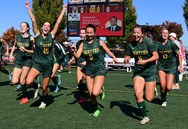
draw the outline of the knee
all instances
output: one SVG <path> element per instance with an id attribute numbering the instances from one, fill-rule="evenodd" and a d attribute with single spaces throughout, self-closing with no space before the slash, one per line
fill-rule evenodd
<path id="1" fill-rule="evenodd" d="M 24 85 L 26 81 L 25 78 L 24 80 L 20 80 L 20 85 Z"/>
<path id="2" fill-rule="evenodd" d="M 34 82 L 29 79 L 26 79 L 26 85 L 31 86 L 33 83 Z"/>
<path id="3" fill-rule="evenodd" d="M 92 95 L 96 97 L 99 96 L 100 92 L 93 91 L 92 94 Z"/>
<path id="4" fill-rule="evenodd" d="M 146 96 L 146 100 L 149 102 L 152 102 L 154 98 L 154 95 L 149 97 Z"/>
<path id="5" fill-rule="evenodd" d="M 14 85 L 18 84 L 18 80 L 12 80 L 12 84 Z"/>
<path id="6" fill-rule="evenodd" d="M 136 96 L 136 100 L 139 102 L 141 102 L 145 99 L 143 99 L 143 94 L 141 93 L 136 93 L 135 96 Z"/>

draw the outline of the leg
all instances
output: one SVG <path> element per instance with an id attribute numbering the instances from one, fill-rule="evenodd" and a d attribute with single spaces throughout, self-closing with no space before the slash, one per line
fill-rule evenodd
<path id="1" fill-rule="evenodd" d="M 26 85 L 30 86 L 35 85 L 37 86 L 33 86 L 35 87 L 39 87 L 36 85 L 38 84 L 34 83 L 34 80 L 40 73 L 37 69 L 33 68 L 32 67 L 28 74 L 26 80 Z"/>
<path id="2" fill-rule="evenodd" d="M 140 124 L 145 124 L 149 122 L 149 118 L 147 116 L 146 107 L 143 96 L 144 96 L 144 92 L 145 80 L 143 77 L 139 76 L 135 76 L 133 79 L 134 90 L 136 97 L 137 104 L 139 108 L 140 109 L 143 116 L 143 118 L 140 122 Z"/>
<path id="3" fill-rule="evenodd" d="M 83 83 L 84 73 L 82 72 L 82 68 L 78 67 L 77 68 L 76 74 L 77 76 L 77 84 L 81 98 L 78 102 L 78 103 L 82 103 L 86 101 L 84 87 L 83 88 Z"/>
<path id="4" fill-rule="evenodd" d="M 23 68 L 22 66 L 22 72 L 20 78 L 20 83 L 22 90 L 22 95 L 23 93 L 22 97 L 24 97 L 20 100 L 20 104 L 26 104 L 28 102 L 27 93 L 27 86 L 25 84 L 27 75 L 30 69 L 30 67 L 28 67 L 24 66 Z"/>
<path id="5" fill-rule="evenodd" d="M 165 76 L 167 76 L 165 72 L 160 70 L 159 69 L 158 74 L 160 83 L 160 87 L 161 97 L 162 102 L 161 106 L 164 107 L 166 107 L 166 103 L 167 89 L 166 84 L 167 86 L 167 77 Z"/>
<path id="6" fill-rule="evenodd" d="M 98 117 L 100 113 L 100 110 L 97 104 L 97 100 L 96 97 L 100 95 L 102 86 L 103 86 L 105 77 L 103 76 L 98 76 L 94 77 L 94 80 L 92 93 L 92 97 L 94 101 L 93 100 L 94 112 L 93 116 L 95 117 Z"/>
<path id="7" fill-rule="evenodd" d="M 22 71 L 22 69 L 16 67 L 13 69 L 12 76 L 12 84 L 15 85 L 19 83 L 19 79 Z"/>
<path id="8" fill-rule="evenodd" d="M 154 82 L 146 82 L 145 93 L 146 100 L 150 102 L 154 99 L 155 96 L 154 95 L 155 90 L 156 86 L 156 81 Z"/>
<path id="9" fill-rule="evenodd" d="M 58 92 L 59 90 L 59 85 L 61 84 L 61 80 L 60 73 L 57 77 L 56 74 L 56 73 L 59 68 L 59 64 L 57 63 L 56 62 L 53 66 L 53 68 L 51 78 L 56 87 L 56 90 L 55 88 L 54 92 Z"/>
<path id="10" fill-rule="evenodd" d="M 47 104 L 45 103 L 47 103 L 48 91 L 48 86 L 50 79 L 50 77 L 44 77 L 42 83 L 42 90 L 43 92 L 42 101 L 39 107 L 40 108 L 45 108 Z"/>

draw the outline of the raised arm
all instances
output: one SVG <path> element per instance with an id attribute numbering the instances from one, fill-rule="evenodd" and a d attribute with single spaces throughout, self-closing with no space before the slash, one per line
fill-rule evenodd
<path id="1" fill-rule="evenodd" d="M 51 32 L 52 36 L 55 37 L 55 35 L 62 20 L 65 12 L 66 12 L 67 6 L 66 8 L 66 3 L 65 5 L 64 3 L 63 8 L 59 16 L 53 29 Z"/>
<path id="2" fill-rule="evenodd" d="M 39 30 L 38 29 L 35 17 L 32 12 L 30 8 L 30 2 L 26 2 L 25 5 L 27 9 L 29 15 L 32 22 L 33 31 L 36 36 L 40 34 Z"/>
<path id="3" fill-rule="evenodd" d="M 77 51 L 76 50 L 76 46 L 74 45 L 71 46 L 71 50 L 72 50 L 75 58 L 79 58 L 81 56 L 83 49 L 83 43 L 81 43 Z"/>
<path id="4" fill-rule="evenodd" d="M 118 62 L 117 58 L 115 56 L 106 45 L 101 39 L 100 41 L 100 46 L 102 46 L 102 47 L 108 55 L 112 58 L 114 62 Z"/>
<path id="5" fill-rule="evenodd" d="M 5 55 L 8 56 L 9 54 L 9 45 L 8 44 L 4 39 L 0 38 L 0 40 L 5 46 L 6 44 L 6 51 Z"/>

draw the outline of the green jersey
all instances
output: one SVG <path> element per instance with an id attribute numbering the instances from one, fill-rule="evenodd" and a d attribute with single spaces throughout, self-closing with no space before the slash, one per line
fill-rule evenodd
<path id="1" fill-rule="evenodd" d="M 158 69 L 160 70 L 164 70 L 164 71 L 172 69 L 173 70 L 177 68 L 176 59 L 176 53 L 179 49 L 175 43 L 169 40 L 164 44 L 164 45 L 160 42 L 155 43 L 157 44 L 158 54 L 159 54 L 158 65 Z"/>
<path id="2" fill-rule="evenodd" d="M 156 63 L 155 61 L 147 63 L 143 65 L 137 64 L 138 61 L 142 60 L 146 60 L 152 57 L 153 55 L 152 53 L 156 51 L 157 51 L 155 44 L 150 40 L 146 38 L 143 38 L 142 42 L 140 43 L 138 43 L 134 41 L 128 44 L 126 52 L 125 52 L 127 56 L 131 56 L 131 57 L 135 58 L 134 74 L 139 74 L 145 76 L 150 76 L 157 73 L 156 67 Z"/>
<path id="3" fill-rule="evenodd" d="M 53 50 L 54 44 L 53 39 L 51 33 L 45 38 L 41 35 L 43 34 L 38 35 L 35 40 L 34 58 L 34 61 L 40 63 L 53 63 Z"/>
<path id="4" fill-rule="evenodd" d="M 86 66 L 85 67 L 87 76 L 88 75 L 94 76 L 101 75 L 105 75 L 106 73 L 106 69 L 104 63 L 104 57 L 100 44 L 100 39 L 94 38 L 92 43 L 90 44 L 86 41 L 83 42 L 83 54 L 85 58 L 86 62 Z"/>
<path id="5" fill-rule="evenodd" d="M 83 68 L 83 65 L 79 64 L 85 61 L 84 56 L 82 53 L 81 55 L 77 60 L 77 66 L 81 68 Z M 83 41 L 84 40 L 79 40 L 76 45 L 77 50 L 78 50 L 80 45 Z"/>
<path id="6" fill-rule="evenodd" d="M 28 35 L 28 37 L 22 37 L 22 36 L 21 34 L 17 34 L 16 37 L 16 47 L 17 49 L 15 59 L 16 57 L 16 62 L 23 62 L 28 58 L 32 58 L 32 55 L 34 54 L 28 53 L 19 49 L 21 46 L 25 47 L 25 49 L 30 50 L 34 49 L 33 48 L 33 42 L 30 40 L 31 36 L 32 35 Z"/>

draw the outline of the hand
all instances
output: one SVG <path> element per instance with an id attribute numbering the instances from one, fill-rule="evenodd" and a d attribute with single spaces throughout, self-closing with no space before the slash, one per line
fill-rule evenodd
<path id="1" fill-rule="evenodd" d="M 70 45 L 72 46 L 70 47 L 73 53 L 74 52 L 76 51 L 76 46 L 73 44 L 74 45 Z"/>
<path id="2" fill-rule="evenodd" d="M 9 56 L 9 52 L 6 52 L 5 55 L 7 58 Z"/>
<path id="3" fill-rule="evenodd" d="M 185 72 L 184 71 L 183 67 L 179 67 L 179 72 L 181 73 Z"/>
<path id="4" fill-rule="evenodd" d="M 30 9 L 28 8 L 30 8 L 30 2 L 28 0 L 25 4 L 26 8 Z"/>
<path id="5" fill-rule="evenodd" d="M 148 62 L 145 60 L 141 60 L 137 62 L 137 64 L 142 65 L 146 64 Z"/>
<path id="6" fill-rule="evenodd" d="M 125 58 L 124 60 L 124 64 L 125 62 L 126 64 L 129 63 L 130 59 L 129 58 Z"/>
<path id="7" fill-rule="evenodd" d="M 25 47 L 21 46 L 19 48 L 20 51 L 25 52 Z"/>
<path id="8" fill-rule="evenodd" d="M 86 65 L 86 61 L 82 62 L 80 64 L 84 66 Z"/>
<path id="9" fill-rule="evenodd" d="M 67 7 L 67 5 L 65 4 L 63 4 L 63 10 L 66 11 Z"/>
<path id="10" fill-rule="evenodd" d="M 116 64 L 118 61 L 116 57 L 114 57 L 113 60 Z"/>
<path id="11" fill-rule="evenodd" d="M 15 57 L 11 55 L 10 54 L 9 60 L 12 64 L 15 60 Z"/>

